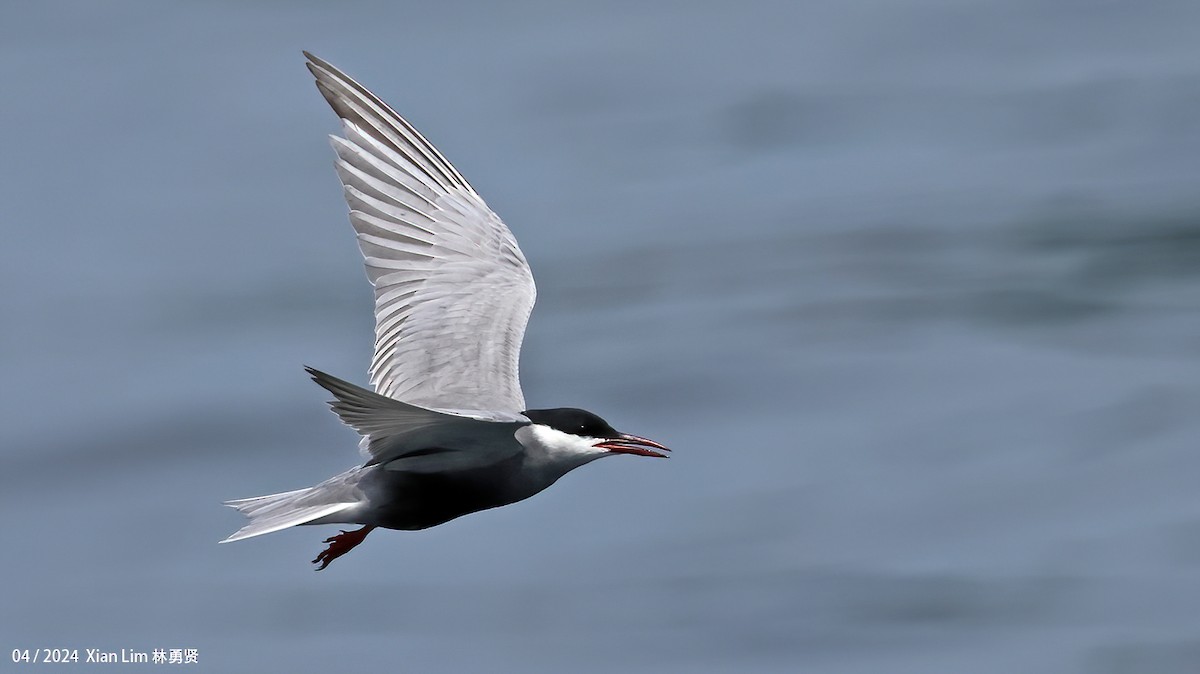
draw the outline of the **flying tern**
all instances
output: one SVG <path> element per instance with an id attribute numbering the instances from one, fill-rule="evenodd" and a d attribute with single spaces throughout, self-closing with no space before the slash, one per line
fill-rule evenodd
<path id="1" fill-rule="evenodd" d="M 331 136 L 336 166 L 375 297 L 375 343 L 369 371 L 372 391 L 308 367 L 312 379 L 332 395 L 331 410 L 360 434 L 365 463 L 310 488 L 226 502 L 250 520 L 222 543 L 245 539 L 299 525 L 356 524 L 363 528 L 334 535 L 313 562 L 321 569 L 362 542 L 372 529 L 421 530 L 470 513 L 518 502 L 544 490 L 569 471 L 602 457 L 621 454 L 666 458 L 663 444 L 618 431 L 596 414 L 576 408 L 526 409 L 518 375 L 519 351 L 536 292 L 530 268 L 510 230 L 444 156 L 409 123 L 373 93 L 325 61 L 305 52 L 316 86 L 342 122 L 342 136 Z"/>

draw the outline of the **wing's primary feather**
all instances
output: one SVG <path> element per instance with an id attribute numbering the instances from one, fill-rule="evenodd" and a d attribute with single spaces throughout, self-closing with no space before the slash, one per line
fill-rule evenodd
<path id="1" fill-rule="evenodd" d="M 417 130 L 368 90 L 326 62 L 305 52 L 320 91 L 342 121 L 344 138 L 332 137 L 337 169 L 375 295 L 375 353 L 370 367 L 371 383 L 379 394 L 418 406 L 515 421 L 525 406 L 519 382 L 519 349 L 536 293 L 530 269 L 512 234 L 463 177 Z"/>

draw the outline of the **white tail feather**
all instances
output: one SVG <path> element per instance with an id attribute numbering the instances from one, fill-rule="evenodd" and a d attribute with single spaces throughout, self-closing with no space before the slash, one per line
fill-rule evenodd
<path id="1" fill-rule="evenodd" d="M 348 502 L 322 503 L 312 497 L 318 489 L 316 487 L 275 494 L 228 501 L 224 503 L 250 518 L 250 523 L 219 543 L 231 542 L 269 533 L 310 522 L 359 505 L 357 502 Z"/>

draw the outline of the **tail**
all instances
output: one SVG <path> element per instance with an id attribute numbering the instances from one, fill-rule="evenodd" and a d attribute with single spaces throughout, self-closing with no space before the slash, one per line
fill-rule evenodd
<path id="1" fill-rule="evenodd" d="M 226 501 L 225 505 L 232 507 L 248 517 L 251 522 L 219 543 L 226 543 L 257 536 L 306 523 L 355 507 L 360 504 L 355 500 L 332 502 L 330 497 L 338 493 L 324 488 L 323 484 L 318 486 L 283 493 Z"/>

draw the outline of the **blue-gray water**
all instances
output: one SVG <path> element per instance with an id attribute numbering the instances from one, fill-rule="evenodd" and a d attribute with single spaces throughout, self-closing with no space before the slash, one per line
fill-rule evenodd
<path id="1" fill-rule="evenodd" d="M 832 2 L 613 4 L 604 9 L 549 3 L 6 3 L 0 11 L 0 228 L 0 372 L 1 670 L 44 671 L 10 662 L 12 648 L 198 649 L 197 671 L 683 671 L 1176 673 L 1200 671 L 1200 46 L 1200 4 L 1192 2 Z M 241 519 L 219 501 L 305 486 L 356 463 L 355 436 L 328 413 L 302 363 L 362 382 L 371 339 L 370 297 L 323 135 L 338 127 L 303 66 L 301 48 L 331 60 L 389 100 L 441 147 L 516 232 L 541 285 L 521 368 L 530 406 L 580 405 L 677 449 L 670 462 L 618 457 L 585 467 L 534 499 L 418 533 L 381 532 L 319 575 L 308 565 L 332 528 L 303 528 L 218 547 Z"/>

